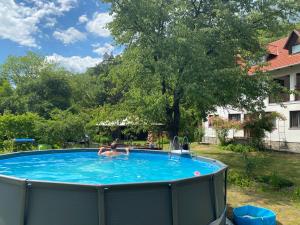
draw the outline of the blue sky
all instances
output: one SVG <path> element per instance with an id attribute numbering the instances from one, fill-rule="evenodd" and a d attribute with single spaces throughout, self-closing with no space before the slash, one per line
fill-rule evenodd
<path id="1" fill-rule="evenodd" d="M 4 63 L 8 55 L 14 55 L 18 56 L 25 55 L 29 50 L 45 56 L 49 60 L 60 64 L 70 71 L 77 72 L 84 72 L 87 67 L 93 66 L 101 61 L 104 53 L 120 54 L 122 48 L 115 45 L 109 31 L 105 25 L 114 19 L 109 13 L 109 5 L 103 3 L 99 0 L 55 0 L 51 1 L 47 0 L 0 0 L 0 63 Z"/>

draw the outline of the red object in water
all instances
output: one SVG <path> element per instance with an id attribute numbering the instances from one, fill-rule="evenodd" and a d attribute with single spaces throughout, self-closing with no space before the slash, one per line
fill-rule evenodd
<path id="1" fill-rule="evenodd" d="M 200 176 L 202 174 L 198 171 L 195 171 L 194 174 L 196 176 Z"/>

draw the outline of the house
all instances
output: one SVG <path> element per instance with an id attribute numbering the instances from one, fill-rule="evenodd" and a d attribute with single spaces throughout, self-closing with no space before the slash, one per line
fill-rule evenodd
<path id="1" fill-rule="evenodd" d="M 274 131 L 266 134 L 265 143 L 275 150 L 280 150 L 296 152 L 300 152 L 300 95 L 294 94 L 282 94 L 283 103 L 276 103 L 272 97 L 265 99 L 265 112 L 278 112 L 285 116 L 286 120 L 280 120 L 274 121 Z M 294 30 L 289 36 L 271 43 L 267 46 L 269 53 L 266 58 L 268 64 L 263 69 L 264 71 L 268 71 L 279 84 L 291 90 L 300 90 L 300 30 Z M 225 108 L 218 108 L 216 112 L 208 117 L 208 121 L 204 123 L 205 129 L 205 142 L 216 142 L 216 134 L 211 125 L 211 118 L 214 114 L 224 118 L 241 121 L 242 122 L 245 118 L 246 112 L 237 111 L 233 109 Z M 247 136 L 247 132 L 241 131 L 230 131 L 229 137 L 238 137 L 242 138 Z"/>

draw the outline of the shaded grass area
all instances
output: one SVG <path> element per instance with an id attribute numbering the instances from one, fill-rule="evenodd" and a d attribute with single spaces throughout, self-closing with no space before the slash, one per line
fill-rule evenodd
<path id="1" fill-rule="evenodd" d="M 251 182 L 249 185 L 243 186 L 233 184 L 229 184 L 228 195 L 228 200 L 229 208 L 233 208 L 241 205 L 250 204 L 269 208 L 273 210 L 277 213 L 278 224 L 291 225 L 300 225 L 300 200 L 299 196 L 295 196 L 295 192 L 300 186 L 300 154 L 294 154 L 275 152 L 255 152 L 250 154 L 254 157 L 259 157 L 262 162 L 255 169 L 255 177 L 249 178 Z M 195 153 L 203 156 L 217 159 L 223 162 L 229 166 L 229 174 L 238 174 L 245 177 L 245 162 L 241 153 L 238 153 L 221 150 L 218 146 L 212 145 L 199 145 L 195 143 L 191 146 Z M 257 181 L 256 177 L 264 176 L 273 174 L 274 172 L 279 176 L 287 179 L 293 182 L 294 186 L 289 188 L 277 189 L 272 188 Z"/>

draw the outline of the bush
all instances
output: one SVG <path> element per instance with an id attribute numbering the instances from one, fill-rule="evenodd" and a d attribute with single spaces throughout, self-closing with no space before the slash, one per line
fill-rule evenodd
<path id="1" fill-rule="evenodd" d="M 272 132 L 274 129 L 274 120 L 278 119 L 283 120 L 287 120 L 284 116 L 279 113 L 275 112 L 270 113 L 262 112 L 254 112 L 256 113 L 248 114 L 248 115 L 245 119 L 242 125 L 244 129 L 248 130 L 250 134 L 251 139 L 250 144 L 256 148 L 259 149 L 264 149 L 265 147 L 264 142 L 263 140 L 266 134 L 266 132 Z"/>
<path id="2" fill-rule="evenodd" d="M 52 149 L 52 146 L 47 144 L 39 144 L 38 146 L 38 150 L 45 150 Z"/>
<path id="3" fill-rule="evenodd" d="M 62 146 L 58 145 L 59 144 L 55 144 L 51 147 L 54 149 L 62 149 Z"/>
<path id="4" fill-rule="evenodd" d="M 240 174 L 234 171 L 230 171 L 228 174 L 228 182 L 231 184 L 241 187 L 250 187 L 254 185 L 253 181 L 246 176 Z"/>
<path id="5" fill-rule="evenodd" d="M 219 140 L 221 146 L 223 146 L 227 144 L 227 138 L 230 130 L 237 130 L 241 129 L 241 125 L 239 121 L 228 120 L 215 116 L 214 118 L 213 116 L 212 123 L 213 127 L 216 131 L 218 140 Z"/>
<path id="6" fill-rule="evenodd" d="M 94 135 L 92 141 L 96 142 L 97 143 L 104 144 L 108 144 L 112 142 L 113 140 L 114 139 L 110 136 L 105 135 L 101 134 L 99 135 Z"/>
<path id="7" fill-rule="evenodd" d="M 6 152 L 13 152 L 14 151 L 14 147 L 13 149 L 14 145 L 13 140 L 7 140 L 3 141 L 3 150 Z"/>
<path id="8" fill-rule="evenodd" d="M 163 137 L 162 140 L 162 144 L 169 144 L 170 142 L 169 138 L 165 137 Z"/>
<path id="9" fill-rule="evenodd" d="M 247 145 L 237 144 L 230 144 L 226 146 L 223 146 L 222 149 L 229 151 L 243 153 L 253 152 L 256 150 L 252 147 Z"/>
<path id="10" fill-rule="evenodd" d="M 205 135 L 205 129 L 201 126 L 197 128 L 196 128 L 194 133 L 194 137 L 195 139 L 198 143 L 202 142 L 203 138 Z"/>
<path id="11" fill-rule="evenodd" d="M 280 189 L 293 186 L 294 184 L 293 182 L 285 178 L 279 176 L 277 173 L 274 172 L 270 175 L 263 176 L 259 178 L 259 181 L 264 183 L 270 186 L 275 189 Z M 300 192 L 299 193 L 300 195 Z"/>
<path id="12" fill-rule="evenodd" d="M 85 126 L 89 118 L 88 115 L 83 113 L 75 114 L 69 111 L 64 111 L 56 110 L 51 113 L 51 118 L 48 120 L 42 120 L 36 123 L 36 127 L 35 128 L 38 140 L 43 143 L 49 144 L 53 146 L 58 145 L 62 147 L 66 147 L 66 142 L 73 142 L 75 143 L 81 140 L 85 137 Z"/>
<path id="13" fill-rule="evenodd" d="M 96 142 L 96 143 L 100 142 L 100 139 L 102 135 L 95 134 L 94 133 L 91 137 L 92 142 Z"/>
<path id="14" fill-rule="evenodd" d="M 247 145 L 237 144 L 230 144 L 226 146 L 223 146 L 222 149 L 225 150 L 240 153 L 243 155 L 243 163 L 245 175 L 249 177 L 255 177 L 255 170 L 259 168 L 261 166 L 269 162 L 268 161 L 265 157 L 264 157 L 258 154 L 250 154 L 256 150 L 252 147 Z"/>
<path id="15" fill-rule="evenodd" d="M 15 115 L 8 113 L 4 113 L 6 114 L 0 115 L 0 148 L 2 147 L 3 148 L 9 150 L 7 151 L 12 151 L 12 144 L 10 143 L 12 139 L 17 138 L 35 138 L 36 136 L 35 128 L 36 122 L 41 120 L 41 118 L 36 114 L 31 113 L 27 113 L 20 115 Z M 32 148 L 32 146 L 28 144 L 23 144 L 25 145 L 15 146 L 23 150 L 33 149 Z"/>
<path id="16" fill-rule="evenodd" d="M 226 145 L 227 141 L 227 137 L 229 132 L 229 129 L 217 129 L 216 131 L 217 133 L 217 137 L 221 146 L 222 146 Z"/>
<path id="17" fill-rule="evenodd" d="M 244 166 L 245 172 L 248 177 L 255 177 L 255 170 L 263 164 L 265 163 L 265 160 L 259 156 L 248 156 L 250 155 L 246 152 L 244 152 L 243 155 L 244 162 Z"/>
<path id="18" fill-rule="evenodd" d="M 252 147 L 259 150 L 265 150 L 266 148 L 264 141 L 260 139 L 254 138 L 250 138 L 249 143 L 250 146 L 254 146 Z"/>
<path id="19" fill-rule="evenodd" d="M 296 187 L 293 192 L 293 194 L 294 198 L 300 200 L 300 187 Z"/>
<path id="20" fill-rule="evenodd" d="M 14 151 L 25 151 L 32 150 L 36 149 L 34 145 L 30 143 L 14 143 Z"/>
<path id="21" fill-rule="evenodd" d="M 112 140 L 113 142 L 112 137 L 108 136 L 101 136 L 99 139 L 100 144 L 108 144 L 112 142 Z"/>

